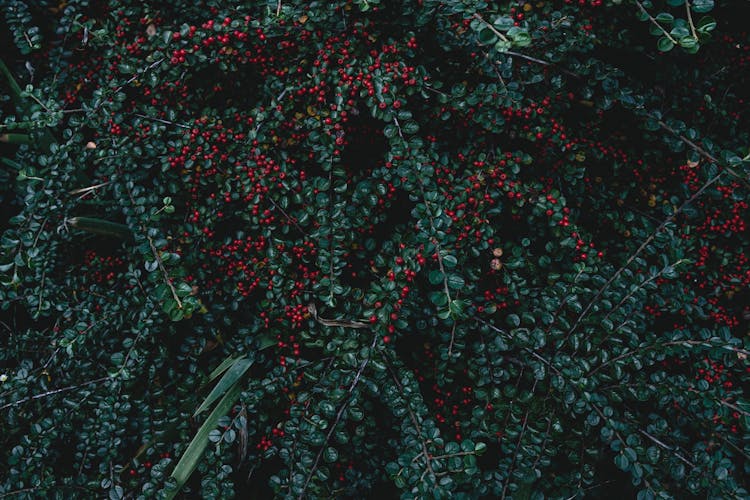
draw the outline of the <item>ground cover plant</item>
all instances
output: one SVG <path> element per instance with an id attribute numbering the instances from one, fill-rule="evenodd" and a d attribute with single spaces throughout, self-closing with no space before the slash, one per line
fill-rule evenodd
<path id="1" fill-rule="evenodd" d="M 262 1 L 2 0 L 0 83 L 0 230 L 0 497 L 27 498 L 584 498 L 746 498 L 750 468 L 749 344 L 750 302 L 747 219 L 750 164 L 748 4 L 742 0 L 553 0 L 510 2 L 411 0 Z"/>

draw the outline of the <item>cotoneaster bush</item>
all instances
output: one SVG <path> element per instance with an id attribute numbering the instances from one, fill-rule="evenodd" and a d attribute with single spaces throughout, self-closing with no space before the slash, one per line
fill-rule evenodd
<path id="1" fill-rule="evenodd" d="M 746 498 L 750 473 L 748 311 L 748 87 L 747 4 L 740 0 L 580 0 L 525 2 L 360 0 L 327 2 L 163 2 L 72 0 L 67 2 L 3 0 L 2 122 L 3 208 L 0 375 L 0 495 L 27 498 L 162 498 L 183 497 L 565 498 L 621 494 L 640 498 Z"/>

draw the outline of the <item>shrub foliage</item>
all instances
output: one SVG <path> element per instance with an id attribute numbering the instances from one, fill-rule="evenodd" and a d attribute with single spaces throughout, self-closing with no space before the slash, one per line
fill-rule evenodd
<path id="1" fill-rule="evenodd" d="M 3 213 L 0 261 L 2 317 L 0 342 L 0 496 L 121 498 L 238 497 L 569 498 L 620 493 L 646 498 L 746 497 L 750 470 L 748 330 L 748 86 L 747 2 L 738 0 L 550 0 L 511 2 L 408 0 L 269 1 L 265 2 L 88 0 L 1 0 L 4 14 L 0 151 Z"/>

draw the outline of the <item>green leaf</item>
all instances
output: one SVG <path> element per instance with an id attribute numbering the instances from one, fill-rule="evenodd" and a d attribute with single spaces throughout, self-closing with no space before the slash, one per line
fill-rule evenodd
<path id="1" fill-rule="evenodd" d="M 337 461 L 339 456 L 337 451 L 335 448 L 331 447 L 327 447 L 324 452 L 323 456 L 324 460 L 328 463 L 332 463 Z"/>
<path id="2" fill-rule="evenodd" d="M 725 480 L 728 476 L 728 472 L 727 468 L 723 467 L 718 467 L 715 471 L 715 475 L 717 479 L 721 481 Z"/>
<path id="3" fill-rule="evenodd" d="M 663 52 L 667 52 L 671 50 L 674 46 L 674 44 L 669 38 L 665 37 L 661 37 L 657 42 L 657 47 L 659 51 Z"/>
<path id="4" fill-rule="evenodd" d="M 478 32 L 478 38 L 480 43 L 487 45 L 494 43 L 496 41 L 497 37 L 492 30 L 485 26 Z"/>
<path id="5" fill-rule="evenodd" d="M 444 291 L 438 291 L 434 292 L 431 292 L 429 296 L 431 302 L 435 305 L 439 307 L 446 306 L 448 299 L 448 297 Z"/>
<path id="6" fill-rule="evenodd" d="M 457 319 L 463 318 L 465 309 L 469 305 L 463 300 L 452 300 L 449 306 L 449 311 L 452 318 Z"/>
<path id="7" fill-rule="evenodd" d="M 717 22 L 711 16 L 705 16 L 700 19 L 696 25 L 696 29 L 699 33 L 703 34 L 707 34 L 717 28 Z"/>
<path id="8" fill-rule="evenodd" d="M 448 254 L 443 257 L 443 262 L 446 268 L 449 269 L 455 268 L 457 264 L 457 259 L 454 255 Z"/>
<path id="9" fill-rule="evenodd" d="M 511 17 L 507 16 L 502 16 L 494 19 L 493 25 L 499 30 L 504 31 L 514 27 L 515 21 Z"/>
<path id="10" fill-rule="evenodd" d="M 630 466 L 630 462 L 627 457 L 623 454 L 622 453 L 617 455 L 616 454 L 614 461 L 616 466 L 620 469 L 627 472 Z"/>
<path id="11" fill-rule="evenodd" d="M 444 276 L 442 272 L 438 270 L 432 270 L 428 275 L 428 279 L 431 284 L 435 285 L 439 284 L 443 282 Z"/>
<path id="12" fill-rule="evenodd" d="M 213 411 L 209 415 L 206 420 L 199 429 L 175 467 L 170 477 L 175 481 L 176 487 L 166 490 L 164 498 L 170 500 L 174 498 L 187 481 L 197 466 L 205 451 L 208 445 L 210 432 L 217 427 L 219 419 L 228 413 L 236 401 L 242 390 L 241 385 L 235 385 L 221 400 Z"/>
<path id="13" fill-rule="evenodd" d="M 453 289 L 462 289 L 465 285 L 465 280 L 460 276 L 456 274 L 451 274 L 447 276 L 447 282 L 449 287 Z"/>
<path id="14" fill-rule="evenodd" d="M 237 358 L 221 379 L 194 413 L 193 417 L 197 416 L 201 412 L 209 407 L 226 392 L 235 386 L 242 376 L 243 376 L 253 363 L 253 361 L 245 357 Z"/>
<path id="15" fill-rule="evenodd" d="M 419 128 L 418 124 L 414 121 L 408 121 L 403 124 L 402 129 L 404 133 L 412 135 L 418 132 Z"/>
<path id="16" fill-rule="evenodd" d="M 673 15 L 668 13 L 663 12 L 658 14 L 655 17 L 656 21 L 662 24 L 672 24 L 674 21 L 674 17 Z"/>
<path id="17" fill-rule="evenodd" d="M 690 49 L 696 47 L 699 41 L 691 36 L 686 36 L 679 40 L 679 42 L 680 46 L 686 49 Z"/>
<path id="18" fill-rule="evenodd" d="M 691 10 L 697 13 L 704 13 L 708 12 L 712 10 L 714 6 L 714 0 L 692 0 L 691 6 Z"/>
<path id="19" fill-rule="evenodd" d="M 258 350 L 264 350 L 277 344 L 279 342 L 270 335 L 261 334 L 256 337 L 257 340 Z"/>
<path id="20" fill-rule="evenodd" d="M 511 314 L 507 316 L 506 321 L 510 326 L 517 327 L 519 326 L 521 321 L 520 320 L 519 316 L 515 314 Z"/>

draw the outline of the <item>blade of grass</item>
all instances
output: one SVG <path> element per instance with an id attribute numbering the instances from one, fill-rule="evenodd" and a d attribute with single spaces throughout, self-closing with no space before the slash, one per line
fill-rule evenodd
<path id="1" fill-rule="evenodd" d="M 13 100 L 17 107 L 22 105 L 21 88 L 4 62 L 0 58 L 0 72 L 5 78 L 8 83 L 11 92 L 11 96 Z"/>
<path id="2" fill-rule="evenodd" d="M 13 75 L 2 59 L 0 59 L 0 72 L 5 78 L 10 89 L 11 96 L 18 112 L 24 114 L 28 114 L 26 103 L 21 95 L 22 91 L 20 86 L 13 76 Z M 38 142 L 42 150 L 49 150 L 52 144 L 56 142 L 55 138 L 47 127 L 44 128 Z"/>
<path id="3" fill-rule="evenodd" d="M 236 359 L 196 411 L 193 415 L 193 418 L 209 407 L 226 392 L 237 383 L 239 379 L 243 376 L 253 363 L 253 361 L 245 357 L 241 357 Z"/>
<path id="4" fill-rule="evenodd" d="M 134 236 L 129 227 L 123 224 L 116 223 L 96 218 L 82 217 L 74 217 L 67 220 L 67 224 L 75 228 L 83 230 L 91 233 L 117 237 L 117 238 L 129 240 Z"/>
<path id="5" fill-rule="evenodd" d="M 29 135 L 25 134 L 10 133 L 8 134 L 0 134 L 0 143 L 15 144 L 32 144 L 34 141 Z"/>
<path id="6" fill-rule="evenodd" d="M 221 400 L 216 407 L 209 415 L 194 437 L 170 476 L 176 481 L 176 487 L 165 492 L 165 499 L 170 500 L 174 498 L 187 481 L 197 466 L 205 451 L 209 442 L 209 433 L 217 427 L 219 419 L 223 416 L 227 414 L 234 404 L 242 390 L 242 386 L 236 383 Z"/>
<path id="7" fill-rule="evenodd" d="M 14 169 L 17 170 L 21 170 L 22 166 L 18 163 L 8 158 L 4 157 L 0 157 L 0 163 L 2 163 L 9 167 Z"/>
<path id="8" fill-rule="evenodd" d="M 229 356 L 212 371 L 208 376 L 207 384 L 213 382 L 217 378 L 236 362 L 237 358 Z"/>
<path id="9" fill-rule="evenodd" d="M 239 359 L 229 356 L 220 363 L 208 376 L 207 382 L 197 389 L 198 394 L 199 393 L 203 392 L 209 384 L 215 380 L 227 370 L 231 366 Z M 158 441 L 168 441 L 173 436 L 177 434 L 177 422 L 169 426 L 163 435 L 148 442 L 141 446 L 136 452 L 131 461 L 137 460 L 148 448 L 152 446 Z M 187 404 L 184 403 L 181 407 L 183 411 L 187 411 Z"/>

